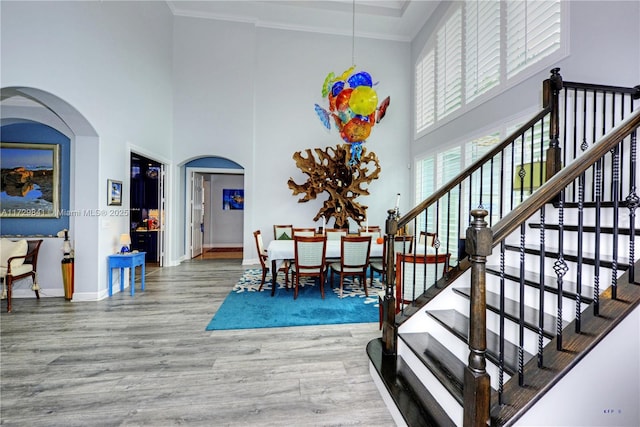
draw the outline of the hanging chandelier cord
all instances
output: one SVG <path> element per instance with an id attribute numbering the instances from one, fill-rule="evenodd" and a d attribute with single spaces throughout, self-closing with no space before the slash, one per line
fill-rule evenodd
<path id="1" fill-rule="evenodd" d="M 355 65 L 355 0 L 353 0 L 352 5 L 352 65 Z"/>

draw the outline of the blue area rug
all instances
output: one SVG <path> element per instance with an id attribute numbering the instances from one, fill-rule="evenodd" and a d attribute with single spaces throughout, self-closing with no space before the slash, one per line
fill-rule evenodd
<path id="1" fill-rule="evenodd" d="M 278 287 L 273 298 L 271 294 L 271 284 L 268 276 L 262 291 L 258 292 L 261 276 L 260 269 L 251 269 L 245 271 L 243 276 L 226 298 L 205 330 L 248 329 L 328 324 L 360 323 L 379 322 L 378 292 L 383 289 L 379 279 L 374 277 L 373 286 L 368 286 L 369 297 L 366 297 L 360 285 L 345 281 L 343 297 L 339 298 L 339 276 L 334 277 L 335 289 L 330 288 L 329 281 L 325 285 L 325 299 L 321 299 L 320 288 L 311 280 L 301 282 L 297 299 L 293 300 L 293 289 L 286 290 L 284 284 L 284 276 L 278 273 Z"/>

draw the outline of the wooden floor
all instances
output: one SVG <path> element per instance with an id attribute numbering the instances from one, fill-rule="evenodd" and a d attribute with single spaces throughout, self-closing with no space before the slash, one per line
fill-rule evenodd
<path id="1" fill-rule="evenodd" d="M 239 260 L 193 260 L 176 267 L 147 269 L 146 292 L 137 292 L 132 299 L 127 290 L 108 299 L 95 302 L 66 302 L 63 298 L 13 299 L 13 313 L 6 313 L 6 300 L 1 305 L 0 425 L 5 426 L 338 426 L 394 426 L 393 421 L 369 375 L 365 344 L 379 334 L 377 323 L 228 331 L 205 331 L 206 326 L 244 268 Z"/>

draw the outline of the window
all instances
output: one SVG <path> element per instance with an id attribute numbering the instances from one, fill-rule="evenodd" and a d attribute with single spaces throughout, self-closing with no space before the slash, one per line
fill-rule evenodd
<path id="1" fill-rule="evenodd" d="M 461 92 L 462 86 L 462 11 L 459 6 L 457 9 L 439 30 L 437 33 L 436 55 L 437 59 L 436 87 L 440 89 L 436 92 L 437 108 L 437 117 L 443 117 L 460 107 L 462 100 Z"/>
<path id="2" fill-rule="evenodd" d="M 468 225 L 470 209 L 481 208 L 490 211 L 486 220 L 491 227 L 503 215 L 511 210 L 528 196 L 531 188 L 537 179 L 529 173 L 524 180 L 524 191 L 515 191 L 512 197 L 501 198 L 501 191 L 511 188 L 512 181 L 519 171 L 518 165 L 534 162 L 545 162 L 545 135 L 549 135 L 549 122 L 544 120 L 543 124 L 539 123 L 530 131 L 514 142 L 513 149 L 506 149 L 503 154 L 504 158 L 498 155 L 493 163 L 489 162 L 473 174 L 472 178 L 452 190 L 449 197 L 445 197 L 429 208 L 427 214 L 423 213 L 418 217 L 416 235 L 421 231 L 430 231 L 437 230 L 439 240 L 442 248 L 447 247 L 451 253 L 457 253 L 458 230 L 463 236 Z M 417 161 L 415 171 L 416 204 L 420 203 L 454 178 L 465 168 L 469 167 L 491 150 L 507 136 L 516 131 L 525 122 L 518 120 L 517 124 L 501 127 L 501 129 Z M 459 199 L 460 191 L 464 198 Z M 543 174 L 539 169 L 535 172 Z M 504 185 L 503 189 L 496 186 Z"/>
<path id="3" fill-rule="evenodd" d="M 435 183 L 435 177 L 436 167 L 435 158 L 431 156 L 417 162 L 416 169 L 416 183 L 415 187 L 416 191 L 415 195 L 418 202 L 424 200 L 434 193 L 436 188 Z M 419 215 L 417 219 L 417 228 L 416 235 L 419 235 L 420 231 L 425 231 L 425 223 L 428 230 L 435 230 L 435 209 L 429 209 L 425 216 L 424 212 Z"/>
<path id="4" fill-rule="evenodd" d="M 499 188 L 492 188 L 492 185 L 499 185 L 501 178 L 501 174 L 502 168 L 507 165 L 504 158 L 502 164 L 499 159 L 497 163 L 487 163 L 478 171 L 474 173 L 470 183 L 471 189 L 469 202 L 470 206 L 465 206 L 465 211 L 468 212 L 472 209 L 479 208 L 485 209 L 490 213 L 486 220 L 490 226 L 499 219 L 501 213 L 500 208 L 501 201 Z M 496 132 L 487 136 L 476 139 L 467 143 L 465 147 L 465 166 L 470 166 L 486 154 L 496 145 L 501 142 L 500 137 L 500 132 Z"/>
<path id="5" fill-rule="evenodd" d="M 466 32 L 465 55 L 466 97 L 467 103 L 500 83 L 500 2 L 492 1 L 482 1 L 480 2 L 466 2 L 465 24 Z"/>
<path id="6" fill-rule="evenodd" d="M 429 101 L 435 99 L 435 51 L 432 49 L 425 54 L 416 67 L 416 121 L 416 127 L 422 129 L 427 127 L 434 123 L 435 119 L 435 114 L 434 103 Z"/>
<path id="7" fill-rule="evenodd" d="M 440 220 L 437 225 L 438 238 L 442 251 L 457 254 L 459 230 L 459 222 L 461 203 L 459 203 L 460 191 L 459 185 L 450 192 L 450 197 L 446 196 L 440 201 L 438 215 L 439 213 Z M 438 154 L 438 160 L 437 187 L 441 187 L 457 176 L 462 171 L 462 147 L 458 146 Z"/>
<path id="8" fill-rule="evenodd" d="M 494 88 L 507 85 L 508 81 L 542 59 L 559 50 L 561 46 L 561 0 L 510 0 L 494 1 L 468 0 L 463 2 L 452 2 L 452 8 L 437 28 L 417 61 L 415 71 L 415 130 L 421 132 Z"/>
<path id="9" fill-rule="evenodd" d="M 560 0 L 517 0 L 506 2 L 506 9 L 507 75 L 510 78 L 524 69 L 531 64 L 559 49 L 560 45 L 560 24 L 561 20 L 560 11 Z"/>

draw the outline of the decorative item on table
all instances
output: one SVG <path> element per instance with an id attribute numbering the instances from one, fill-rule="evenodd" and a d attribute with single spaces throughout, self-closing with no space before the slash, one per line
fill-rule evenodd
<path id="1" fill-rule="evenodd" d="M 64 229 L 57 233 L 57 237 L 64 237 L 62 249 L 63 253 L 63 258 L 61 261 L 61 267 L 65 297 L 67 301 L 71 300 L 74 292 L 74 258 L 73 249 L 69 237 L 68 230 Z"/>
<path id="2" fill-rule="evenodd" d="M 120 246 L 121 244 L 120 254 L 130 253 L 131 238 L 129 233 L 124 233 L 120 235 Z"/>
<path id="3" fill-rule="evenodd" d="M 350 167 L 360 162 L 363 149 L 362 145 L 370 135 L 374 125 L 382 120 L 390 103 L 390 97 L 385 98 L 378 107 L 378 96 L 374 88 L 377 83 L 373 83 L 371 76 L 368 72 L 362 71 L 351 74 L 355 70 L 355 65 L 338 76 L 331 72 L 326 76 L 322 90 L 322 97 L 328 99 L 329 111 L 315 103 L 316 113 L 325 127 L 331 130 L 331 119 L 333 119 L 343 141 L 350 145 L 350 154 L 348 162 Z"/>

